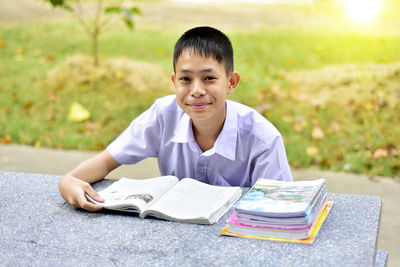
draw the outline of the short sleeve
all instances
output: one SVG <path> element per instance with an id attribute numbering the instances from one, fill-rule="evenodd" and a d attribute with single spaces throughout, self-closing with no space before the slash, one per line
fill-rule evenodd
<path id="1" fill-rule="evenodd" d="M 107 149 L 114 159 L 121 164 L 134 164 L 148 157 L 157 157 L 159 151 L 161 131 L 162 131 L 160 121 L 158 117 L 157 100 L 148 110 L 132 121 L 128 128 L 109 145 Z"/>
<path id="2" fill-rule="evenodd" d="M 284 145 L 283 141 L 281 136 L 279 134 L 274 140 L 269 147 L 265 149 L 262 153 L 255 158 L 253 164 L 254 168 L 251 175 L 251 184 L 254 185 L 258 178 L 262 177 L 269 179 L 287 181 L 293 181 L 292 173 L 288 162 Z"/>

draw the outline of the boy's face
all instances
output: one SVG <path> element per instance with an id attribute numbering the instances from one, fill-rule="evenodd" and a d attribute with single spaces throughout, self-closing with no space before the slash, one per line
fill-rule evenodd
<path id="1" fill-rule="evenodd" d="M 171 78 L 174 84 L 176 91 L 177 104 L 190 116 L 193 122 L 197 127 L 201 125 L 220 127 L 225 119 L 225 102 L 227 95 L 233 93 L 236 86 L 240 79 L 240 75 L 236 72 L 231 72 L 227 77 L 224 64 L 217 61 L 215 59 L 197 55 L 189 50 L 185 50 L 178 59 L 175 65 L 175 71 L 177 72 L 172 74 Z"/>

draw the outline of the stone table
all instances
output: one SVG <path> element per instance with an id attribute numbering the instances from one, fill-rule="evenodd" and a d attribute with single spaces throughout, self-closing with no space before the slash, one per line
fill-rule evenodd
<path id="1" fill-rule="evenodd" d="M 142 219 L 134 214 L 126 214 L 115 212 L 105 212 L 93 213 L 72 209 L 60 196 L 57 188 L 60 176 L 38 174 L 7 172 L 0 172 L 0 266 L 74 266 L 78 265 L 123 266 L 139 265 L 144 266 L 211 266 L 347 266 L 385 266 L 387 261 L 387 253 L 376 248 L 381 210 L 381 201 L 378 197 L 342 194 L 328 194 L 328 199 L 335 202 L 317 237 L 312 245 L 279 242 L 220 236 L 219 235 L 231 210 L 215 225 L 200 225 L 179 223 L 150 218 Z M 98 190 L 108 185 L 113 181 L 105 180 L 93 185 Z"/>

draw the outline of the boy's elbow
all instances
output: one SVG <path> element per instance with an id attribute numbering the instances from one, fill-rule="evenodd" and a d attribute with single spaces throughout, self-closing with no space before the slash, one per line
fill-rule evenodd
<path id="1" fill-rule="evenodd" d="M 116 161 L 108 151 L 109 150 L 105 150 L 101 152 L 100 155 L 99 155 L 104 163 L 104 166 L 107 170 L 107 172 L 110 172 L 121 165 L 120 163 Z"/>

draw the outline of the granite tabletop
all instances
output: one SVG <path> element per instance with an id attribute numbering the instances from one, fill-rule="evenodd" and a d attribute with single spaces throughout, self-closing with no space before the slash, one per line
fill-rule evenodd
<path id="1" fill-rule="evenodd" d="M 317 237 L 312 245 L 279 242 L 220 236 L 219 235 L 231 210 L 214 225 L 200 225 L 179 223 L 150 218 L 141 219 L 137 215 L 112 212 L 93 213 L 71 208 L 60 196 L 57 189 L 60 176 L 38 174 L 7 172 L 0 172 L 0 266 L 74 266 L 78 265 L 123 266 L 131 265 L 148 266 L 168 266 L 172 265 L 187 266 L 312 266 L 358 266 L 385 265 L 388 253 L 376 249 L 381 210 L 381 201 L 378 197 L 359 195 L 337 194 L 328 194 L 328 199 L 335 202 Z M 93 185 L 97 190 L 109 185 L 112 181 L 105 180 Z"/>

